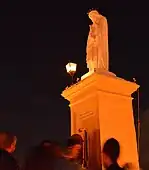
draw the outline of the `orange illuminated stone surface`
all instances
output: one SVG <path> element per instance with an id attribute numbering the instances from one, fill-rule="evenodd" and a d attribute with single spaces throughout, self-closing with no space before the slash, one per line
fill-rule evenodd
<path id="1" fill-rule="evenodd" d="M 119 161 L 119 164 L 122 165 L 126 163 L 132 163 L 135 170 L 139 170 L 138 156 L 137 149 L 136 137 L 134 123 L 133 114 L 132 99 L 131 94 L 137 90 L 139 86 L 135 83 L 124 80 L 115 76 L 110 76 L 102 74 L 93 73 L 91 75 L 63 91 L 62 96 L 70 102 L 71 118 L 71 134 L 78 133 L 79 128 L 86 128 L 88 133 L 89 162 L 89 167 L 92 169 L 101 168 L 101 152 L 104 142 L 109 138 L 113 137 L 117 139 L 120 143 L 121 147 L 121 153 Z"/>

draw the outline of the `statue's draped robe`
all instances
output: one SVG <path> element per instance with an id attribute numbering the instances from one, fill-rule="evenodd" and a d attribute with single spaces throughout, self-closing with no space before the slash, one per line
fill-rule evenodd
<path id="1" fill-rule="evenodd" d="M 109 66 L 109 62 L 108 45 L 108 29 L 107 22 L 106 18 L 100 15 L 99 14 L 99 19 L 98 23 L 93 23 L 91 26 L 91 28 L 88 36 L 87 47 L 86 52 L 87 50 L 87 57 L 86 57 L 88 68 L 92 67 L 92 69 L 94 69 L 107 70 L 108 72 Z"/>

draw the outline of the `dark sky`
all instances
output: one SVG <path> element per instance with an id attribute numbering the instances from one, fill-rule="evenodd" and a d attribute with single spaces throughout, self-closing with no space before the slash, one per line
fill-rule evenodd
<path id="1" fill-rule="evenodd" d="M 66 72 L 65 65 L 70 61 L 78 63 L 77 77 L 79 77 L 87 72 L 85 60 L 86 42 L 89 29 L 89 21 L 86 13 L 91 8 L 98 8 L 101 13 L 107 17 L 109 25 L 109 39 L 110 61 L 110 70 L 119 76 L 129 80 L 135 77 L 141 86 L 141 109 L 146 108 L 149 102 L 148 96 L 149 92 L 148 88 L 149 84 L 148 77 L 148 61 L 149 53 L 148 49 L 149 29 L 148 23 L 149 13 L 146 4 L 141 1 L 139 5 L 134 0 L 124 2 L 119 0 L 111 1 L 107 0 L 91 1 L 91 4 L 86 1 L 43 1 L 21 1 L 17 0 L 12 2 L 7 1 L 1 2 L 0 7 L 0 129 L 11 131 L 18 135 L 18 153 L 21 154 L 23 149 L 38 142 L 43 139 L 48 138 L 62 141 L 66 139 L 69 134 L 69 111 L 68 104 L 61 96 L 61 92 L 69 83 L 69 77 Z"/>

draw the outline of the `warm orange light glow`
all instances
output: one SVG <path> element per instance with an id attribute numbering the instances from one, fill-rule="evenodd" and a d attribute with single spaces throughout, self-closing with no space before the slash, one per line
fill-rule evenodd
<path id="1" fill-rule="evenodd" d="M 68 63 L 66 66 L 67 73 L 72 74 L 74 74 L 76 72 L 77 64 L 73 63 Z"/>
<path id="2" fill-rule="evenodd" d="M 70 102 L 71 118 L 71 134 L 76 134 L 80 128 L 86 128 L 89 136 L 88 144 L 89 162 L 89 168 L 87 169 L 92 169 L 96 168 L 101 169 L 101 165 L 102 157 L 101 150 L 106 140 L 112 137 L 118 140 L 120 144 L 121 148 L 121 153 L 118 162 L 122 167 L 126 163 L 132 163 L 133 169 L 135 170 L 139 170 L 138 154 L 137 149 L 136 136 L 133 117 L 133 111 L 131 94 L 138 89 L 139 86 L 135 83 L 130 82 L 115 76 L 111 76 L 103 74 L 93 73 L 83 80 L 79 82 L 70 88 L 63 91 L 62 96 Z"/>

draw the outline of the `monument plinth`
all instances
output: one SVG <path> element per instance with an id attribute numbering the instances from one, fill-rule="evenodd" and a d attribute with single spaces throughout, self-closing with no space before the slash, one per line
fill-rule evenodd
<path id="1" fill-rule="evenodd" d="M 104 74 L 92 73 L 91 75 L 63 91 L 62 96 L 70 102 L 71 118 L 71 134 L 78 133 L 79 128 L 84 128 L 87 130 L 88 136 L 89 163 L 90 169 L 97 169 L 101 168 L 101 150 L 104 142 L 109 138 L 113 137 L 119 141 L 121 146 L 121 153 L 119 161 L 120 165 L 127 163 L 132 163 L 135 170 L 139 170 L 138 157 L 135 131 L 133 114 L 132 99 L 131 94 L 137 90 L 139 86 L 135 83 L 130 82 L 115 76 L 109 76 Z"/>

